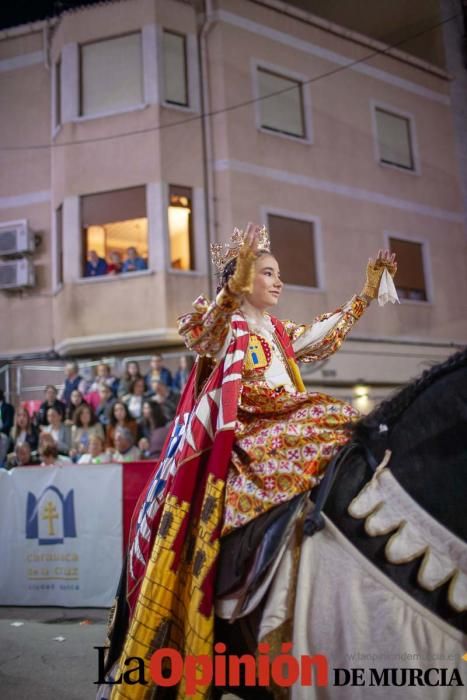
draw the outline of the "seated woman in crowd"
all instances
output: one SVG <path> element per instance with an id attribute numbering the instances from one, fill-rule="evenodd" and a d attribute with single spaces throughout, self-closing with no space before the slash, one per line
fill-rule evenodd
<path id="1" fill-rule="evenodd" d="M 110 417 L 112 408 L 115 402 L 114 396 L 109 386 L 105 385 L 101 385 L 99 389 L 100 401 L 97 407 L 96 412 L 96 416 L 101 424 L 106 428 L 110 421 Z"/>
<path id="2" fill-rule="evenodd" d="M 66 408 L 65 403 L 58 399 L 58 393 L 56 387 L 53 385 L 47 385 L 45 389 L 45 401 L 42 403 L 36 416 L 36 424 L 39 426 L 44 426 L 48 425 L 47 412 L 50 407 L 54 408 L 59 412 L 63 419 L 65 419 L 65 414 Z"/>
<path id="3" fill-rule="evenodd" d="M 145 380 L 141 377 L 137 377 L 130 385 L 130 392 L 121 398 L 127 405 L 130 413 L 132 417 L 138 420 L 142 417 L 142 413 L 145 394 Z"/>
<path id="4" fill-rule="evenodd" d="M 74 416 L 74 422 L 71 429 L 71 447 L 70 456 L 75 459 L 88 452 L 91 437 L 97 436 L 104 440 L 104 429 L 97 419 L 91 406 L 85 405 L 81 405 L 76 410 Z"/>
<path id="5" fill-rule="evenodd" d="M 54 440 L 57 446 L 58 452 L 67 455 L 69 452 L 71 445 L 71 439 L 69 426 L 64 425 L 61 414 L 54 408 L 52 407 L 48 409 L 47 414 L 48 425 L 42 427 L 42 432 L 46 434 L 50 434 Z"/>
<path id="6" fill-rule="evenodd" d="M 15 451 L 17 443 L 27 443 L 32 451 L 37 449 L 39 435 L 36 426 L 33 425 L 29 413 L 24 407 L 21 407 L 17 410 L 15 423 L 10 433 L 11 443 L 12 443 L 11 448 Z"/>
<path id="7" fill-rule="evenodd" d="M 184 389 L 194 362 L 193 357 L 184 355 L 180 357 L 177 371 L 176 371 L 172 385 L 173 388 L 180 392 Z"/>
<path id="8" fill-rule="evenodd" d="M 115 432 L 117 428 L 128 428 L 136 441 L 138 434 L 138 426 L 136 421 L 130 414 L 127 405 L 122 400 L 118 400 L 113 404 L 110 416 L 110 422 L 107 428 L 106 439 L 107 448 L 115 449 L 115 444 L 114 440 L 115 436 Z"/>
<path id="9" fill-rule="evenodd" d="M 70 426 L 73 424 L 74 420 L 75 413 L 78 408 L 82 406 L 89 406 L 85 399 L 81 391 L 77 389 L 71 391 L 70 402 L 66 409 L 65 418 L 65 423 Z"/>
<path id="10" fill-rule="evenodd" d="M 117 394 L 119 398 L 120 398 L 126 395 L 130 392 L 130 387 L 133 381 L 138 378 L 143 378 L 140 369 L 139 363 L 136 361 L 128 361 L 125 366 L 124 373 L 120 381 Z"/>
<path id="11" fill-rule="evenodd" d="M 33 454 L 29 443 L 26 442 L 16 441 L 14 452 L 10 453 L 8 456 L 6 467 L 8 469 L 17 468 L 15 467 L 33 466 L 39 464 L 36 454 Z"/>
<path id="12" fill-rule="evenodd" d="M 167 421 L 161 407 L 158 403 L 149 400 L 145 400 L 143 406 L 142 417 L 138 424 L 141 437 L 138 444 L 144 458 L 159 458 L 164 443 L 170 427 L 170 425 Z"/>
<path id="13" fill-rule="evenodd" d="M 39 441 L 39 448 L 40 466 L 63 466 L 66 464 L 71 464 L 71 459 L 65 455 L 61 454 L 57 444 L 50 433 L 45 432 L 41 434 Z"/>
<path id="14" fill-rule="evenodd" d="M 90 437 L 88 451 L 80 456 L 77 463 L 80 464 L 106 464 L 112 462 L 112 457 L 109 452 L 105 450 L 104 438 L 96 434 Z"/>

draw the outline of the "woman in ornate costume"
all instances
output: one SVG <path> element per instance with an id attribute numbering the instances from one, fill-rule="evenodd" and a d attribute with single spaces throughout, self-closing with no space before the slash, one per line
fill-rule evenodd
<path id="1" fill-rule="evenodd" d="M 179 651 L 183 657 L 213 654 L 214 584 L 221 537 L 298 494 L 312 489 L 320 480 L 330 459 L 349 438 L 348 423 L 357 417 L 352 406 L 321 393 L 306 393 L 296 361 L 312 362 L 323 359 L 337 351 L 349 331 L 378 293 L 381 281 L 388 286 L 389 299 L 395 291 L 391 279 L 396 270 L 394 255 L 382 250 L 367 266 L 367 280 L 361 293 L 333 312 L 318 317 L 310 326 L 280 321 L 265 311 L 277 304 L 283 286 L 278 263 L 270 252 L 267 230 L 249 224 L 245 233 L 236 230 L 228 246 L 213 245 L 213 259 L 221 275 L 221 286 L 213 303 L 201 296 L 193 303 L 194 311 L 179 319 L 179 328 L 188 348 L 197 352 L 197 360 L 181 398 L 174 424 L 155 472 L 137 507 L 133 521 L 127 565 L 126 588 L 119 591 L 120 617 L 124 597 L 128 603 L 129 629 L 124 633 L 114 630 L 108 663 L 112 678 L 122 677 L 128 657 L 144 657 L 146 666 L 155 650 L 168 647 Z M 148 685 L 115 684 L 111 698 L 159 698 L 147 670 Z M 173 698 L 186 698 L 183 678 Z M 199 688 L 196 698 L 208 697 L 209 687 Z M 123 647 L 116 642 L 116 636 L 125 642 Z"/>

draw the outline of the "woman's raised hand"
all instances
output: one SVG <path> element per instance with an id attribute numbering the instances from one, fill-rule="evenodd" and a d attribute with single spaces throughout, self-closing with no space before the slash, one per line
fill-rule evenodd
<path id="1" fill-rule="evenodd" d="M 230 289 L 234 294 L 241 295 L 251 292 L 254 275 L 254 268 L 259 242 L 259 235 L 261 227 L 253 223 L 249 222 L 246 227 L 244 240 L 238 254 L 235 271 L 228 283 Z"/>
<path id="2" fill-rule="evenodd" d="M 396 256 L 388 250 L 384 250 L 380 249 L 375 259 L 370 258 L 367 265 L 366 276 L 366 282 L 361 294 L 371 300 L 377 297 L 378 295 L 379 286 L 384 270 L 387 269 L 393 278 L 395 276 L 397 269 Z"/>

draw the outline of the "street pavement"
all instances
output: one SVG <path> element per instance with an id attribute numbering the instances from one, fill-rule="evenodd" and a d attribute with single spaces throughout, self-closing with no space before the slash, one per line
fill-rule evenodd
<path id="1" fill-rule="evenodd" d="M 102 609 L 4 607 L 0 607 L 0 700 L 67 700 L 95 700 L 96 688 L 94 684 L 98 676 L 97 650 L 92 647 L 103 646 L 106 635 L 108 609 Z M 235 700 L 236 696 L 228 694 L 223 696 L 223 700 Z"/>
<path id="2" fill-rule="evenodd" d="M 95 699 L 97 674 L 97 652 L 93 647 L 103 645 L 105 640 L 108 609 L 97 609 L 0 607 L 0 700 L 55 700 L 91 700 Z"/>

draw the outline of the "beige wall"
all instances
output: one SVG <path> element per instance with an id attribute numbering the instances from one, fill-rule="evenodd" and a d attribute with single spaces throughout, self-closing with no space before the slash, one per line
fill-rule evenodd
<path id="1" fill-rule="evenodd" d="M 52 149 L 0 151 L 0 223 L 25 218 L 43 240 L 33 256 L 39 279 L 36 289 L 18 293 L 0 292 L 0 318 L 13 318 L 9 334 L 0 333 L 0 357 L 51 349 L 79 355 L 177 344 L 176 317 L 187 310 L 198 293 L 210 291 L 206 273 L 207 227 L 204 157 L 195 53 L 190 54 L 191 88 L 196 99 L 190 111 L 162 105 L 163 94 L 158 63 L 157 42 L 161 26 L 188 34 L 195 48 L 197 24 L 193 8 L 175 0 L 127 0 L 66 13 L 51 31 L 50 62 L 68 56 L 62 88 L 65 110 L 76 110 L 73 119 L 52 130 L 52 74 L 46 65 L 42 32 L 0 39 L 0 61 L 17 61 L 17 67 L 0 72 L 1 105 L 2 145 L 52 144 Z M 257 130 L 254 103 L 231 111 L 225 109 L 254 99 L 254 61 L 301 75 L 305 81 L 336 68 L 341 60 L 359 60 L 374 49 L 363 42 L 275 12 L 245 0 L 217 0 L 217 13 L 208 35 L 209 110 L 221 112 L 208 120 L 212 160 L 214 231 L 217 238 L 226 239 L 233 227 L 254 219 L 265 223 L 268 211 L 313 218 L 321 238 L 320 270 L 325 283 L 319 291 L 287 287 L 277 315 L 303 321 L 334 308 L 362 288 L 366 260 L 385 244 L 387 233 L 425 243 L 429 253 L 429 278 L 433 294 L 429 303 L 405 302 L 396 307 L 371 308 L 354 331 L 360 342 L 386 338 L 421 342 L 410 372 L 428 355 L 423 341 L 439 343 L 439 356 L 449 353 L 448 342 L 465 342 L 467 335 L 466 246 L 447 77 L 400 57 L 379 56 L 365 62 L 365 71 L 347 69 L 306 86 L 311 105 L 312 142 L 306 143 Z M 81 239 L 79 213 L 79 196 L 137 185 L 147 185 L 151 268 L 146 274 L 119 279 L 80 280 Z M 79 74 L 70 67 L 78 55 L 77 44 L 140 30 L 144 33 L 146 103 L 133 111 L 94 118 L 78 118 L 77 109 Z M 382 103 L 413 117 L 419 160 L 419 175 L 380 165 L 376 160 L 372 118 L 372 103 Z M 169 183 L 195 188 L 195 224 L 198 270 L 192 273 L 167 273 L 167 195 Z M 66 207 L 64 286 L 58 289 L 54 282 L 54 211 L 61 203 Z M 342 354 L 342 381 L 359 373 L 363 355 Z M 21 67 L 22 56 L 36 54 L 34 65 Z M 391 365 L 393 382 L 401 367 Z M 383 342 L 382 356 L 392 356 Z"/>

